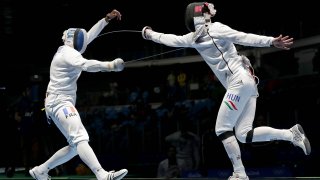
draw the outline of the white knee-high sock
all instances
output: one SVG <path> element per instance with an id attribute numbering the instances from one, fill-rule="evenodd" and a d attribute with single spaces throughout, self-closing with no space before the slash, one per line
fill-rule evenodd
<path id="1" fill-rule="evenodd" d="M 87 141 L 81 141 L 83 142 L 79 142 L 77 146 L 77 151 L 81 159 L 92 171 L 95 175 L 96 175 L 97 179 L 102 179 L 102 177 L 106 176 L 106 172 L 101 166 L 94 152 L 90 146 Z"/>
<path id="2" fill-rule="evenodd" d="M 231 136 L 224 140 L 222 142 L 227 153 L 232 163 L 234 172 L 240 175 L 246 176 L 245 168 L 244 168 L 241 157 L 241 153 L 239 145 L 235 136 Z"/>
<path id="3" fill-rule="evenodd" d="M 77 153 L 73 148 L 69 146 L 65 146 L 59 150 L 45 162 L 39 166 L 38 167 L 41 172 L 48 173 L 49 171 L 50 170 L 68 161 L 74 157 Z"/>
<path id="4" fill-rule="evenodd" d="M 293 136 L 292 132 L 288 129 L 277 129 L 270 127 L 265 126 L 261 126 L 254 129 L 253 132 L 254 132 L 252 141 L 255 142 L 259 142 L 276 140 L 280 140 L 291 141 L 293 137 Z"/>

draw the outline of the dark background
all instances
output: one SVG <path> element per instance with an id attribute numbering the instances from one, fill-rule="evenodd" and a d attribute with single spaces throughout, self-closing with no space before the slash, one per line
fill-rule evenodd
<path id="1" fill-rule="evenodd" d="M 94 0 L 83 3 L 75 0 L 37 1 L 25 1 L 1 0 L 1 20 L 0 28 L 2 47 L 2 64 L 14 64 L 14 66 L 19 66 L 32 65 L 44 67 L 48 67 L 52 57 L 58 46 L 62 44 L 61 40 L 62 32 L 66 29 L 72 27 L 81 27 L 88 30 L 95 23 L 113 9 L 119 10 L 122 14 L 122 22 L 114 21 L 105 28 L 103 32 L 107 32 L 117 30 L 140 30 L 147 25 L 151 26 L 154 30 L 167 33 L 182 34 L 187 33 L 184 23 L 184 14 L 185 8 L 191 1 L 126 1 L 122 0 L 112 1 L 100 1 Z M 319 30 L 320 23 L 317 22 L 317 15 L 318 7 L 315 2 L 310 1 L 297 1 L 299 2 L 270 0 L 266 1 L 228 1 L 218 0 L 213 2 L 217 10 L 217 14 L 212 21 L 219 21 L 228 25 L 235 29 L 242 31 L 276 36 L 282 33 L 293 36 L 296 39 L 313 34 Z M 129 60 L 139 51 L 143 51 L 149 44 L 137 33 L 113 33 L 95 40 L 88 48 L 87 57 L 103 59 L 114 59 L 122 54 Z"/>
<path id="2" fill-rule="evenodd" d="M 32 75 L 37 74 L 41 75 L 44 89 L 47 85 L 49 76 L 48 72 L 51 60 L 58 47 L 63 44 L 61 38 L 64 30 L 73 27 L 80 27 L 88 30 L 101 18 L 114 9 L 119 10 L 122 14 L 122 21 L 113 20 L 102 32 L 103 33 L 125 30 L 140 31 L 146 25 L 151 26 L 153 30 L 166 33 L 181 34 L 189 33 L 184 24 L 184 15 L 185 7 L 192 1 L 188 0 L 182 1 L 131 1 L 127 0 L 101 1 L 93 0 L 84 2 L 73 0 L 37 1 L 0 0 L 0 40 L 1 44 L 0 87 L 8 87 L 8 93 L 13 96 L 20 95 L 23 89 L 30 83 Z M 281 34 L 288 35 L 296 39 L 301 39 L 319 34 L 320 30 L 319 11 L 316 1 L 283 1 L 279 0 L 257 1 L 232 1 L 218 0 L 213 2 L 218 14 L 211 20 L 222 22 L 237 30 L 241 31 L 273 36 Z M 319 158 L 319 149 L 317 144 L 317 125 L 319 118 L 316 113 L 319 108 L 319 79 L 317 75 L 317 78 L 302 77 L 297 79 L 282 80 L 290 84 L 283 87 L 275 86 L 275 90 L 264 96 L 264 91 L 268 91 L 261 80 L 261 101 L 258 110 L 272 112 L 270 125 L 277 127 L 286 128 L 294 123 L 291 116 L 295 115 L 292 106 L 299 110 L 298 118 L 308 131 L 311 142 L 314 143 L 312 156 L 305 158 L 297 148 L 293 149 L 288 143 L 283 145 L 298 153 L 288 153 L 283 155 L 283 159 L 290 156 L 285 163 L 297 167 L 293 163 L 298 162 L 297 172 L 306 165 L 307 175 L 317 175 L 316 166 L 310 165 L 317 162 Z M 122 33 L 112 33 L 99 37 L 89 45 L 83 56 L 89 59 L 110 60 L 120 57 L 127 61 L 133 60 L 157 54 L 171 49 L 143 39 L 140 33 L 134 32 L 124 32 Z M 114 74 L 84 73 L 79 80 L 79 90 L 88 91 L 98 87 L 104 87 L 114 77 L 121 84 L 127 86 L 134 86 L 137 82 L 146 87 L 150 86 L 149 78 L 159 83 L 160 77 L 166 77 L 169 69 L 152 67 L 137 69 L 127 69 L 121 74 Z M 257 162 L 264 164 L 269 158 L 272 165 L 277 158 L 282 158 L 272 154 L 278 154 L 278 145 L 274 146 L 267 146 L 272 150 L 277 149 L 269 153 L 271 158 L 264 152 L 269 152 L 263 145 L 260 149 L 254 148 L 258 158 L 265 158 Z M 216 141 L 218 150 L 216 154 L 226 161 L 221 161 L 216 156 L 219 168 L 223 166 L 230 167 L 229 162 L 219 141 Z M 198 73 L 197 68 L 203 70 L 208 67 L 204 63 L 194 65 L 172 66 L 177 69 L 186 66 L 187 72 Z M 280 72 L 292 72 L 289 69 L 294 67 L 283 65 Z M 278 61 L 277 56 L 273 56 L 273 61 Z M 257 163 L 256 158 L 251 161 Z M 221 166 L 221 162 L 227 163 Z"/>
<path id="3" fill-rule="evenodd" d="M 63 31 L 71 27 L 80 27 L 88 30 L 101 18 L 113 9 L 119 10 L 122 14 L 122 21 L 112 21 L 101 33 L 123 30 L 129 30 L 140 31 L 146 25 L 151 26 L 155 31 L 178 34 L 183 34 L 188 32 L 184 24 L 184 15 L 185 7 L 193 1 L 126 1 L 122 0 L 112 1 L 100 1 L 94 0 L 83 3 L 75 0 L 35 1 L 36 0 L 26 1 L 2 0 L 0 4 L 0 39 L 2 46 L 1 50 L 0 83 L 7 84 L 10 76 L 16 82 L 26 82 L 30 75 L 35 74 L 47 73 L 53 56 L 57 49 L 62 43 L 61 39 Z M 314 1 L 305 1 L 301 2 L 269 0 L 265 1 L 230 1 L 218 0 L 213 2 L 218 12 L 212 21 L 219 21 L 237 30 L 273 36 L 281 34 L 289 35 L 297 39 L 314 35 L 320 31 L 320 25 L 317 21 L 317 15 L 318 7 Z M 87 59 L 110 60 L 120 57 L 127 61 L 153 55 L 170 49 L 158 44 L 144 40 L 139 33 L 123 32 L 121 33 L 111 33 L 100 37 L 92 42 L 88 47 L 84 55 Z"/>
<path id="4" fill-rule="evenodd" d="M 71 27 L 80 27 L 88 30 L 101 18 L 114 9 L 119 10 L 122 14 L 122 21 L 113 20 L 100 34 L 109 33 L 96 39 L 88 46 L 84 56 L 89 59 L 106 60 L 112 60 L 118 57 L 123 58 L 125 62 L 155 55 L 153 58 L 146 58 L 145 61 L 164 58 L 156 55 L 174 49 L 142 39 L 140 32 L 128 32 L 112 33 L 118 31 L 126 30 L 140 31 L 146 25 L 151 26 L 155 31 L 167 33 L 180 34 L 188 33 L 184 23 L 184 14 L 186 6 L 193 1 L 189 0 L 183 1 L 126 1 L 122 0 L 112 1 L 101 1 L 93 0 L 85 3 L 75 0 L 35 1 L 1 0 L 0 5 L 0 41 L 2 45 L 1 51 L 0 86 L 6 86 L 12 93 L 19 93 L 30 81 L 31 76 L 37 74 L 41 76 L 43 84 L 48 82 L 50 62 L 57 49 L 62 43 L 61 39 L 63 31 Z M 218 0 L 213 2 L 218 13 L 211 21 L 219 21 L 237 30 L 241 31 L 273 36 L 281 34 L 288 35 L 296 39 L 317 35 L 320 31 L 320 24 L 317 20 L 318 7 L 314 1 L 305 1 L 301 2 L 269 0 L 265 1 L 230 1 Z M 170 52 L 167 57 L 175 54 Z M 187 49 L 193 53 L 193 49 Z M 137 71 L 137 75 L 143 73 Z"/>

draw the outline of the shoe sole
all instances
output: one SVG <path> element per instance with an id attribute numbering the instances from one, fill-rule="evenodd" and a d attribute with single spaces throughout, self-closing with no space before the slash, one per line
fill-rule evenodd
<path id="1" fill-rule="evenodd" d="M 305 133 L 301 125 L 299 123 L 297 126 L 299 131 L 303 134 L 305 138 L 304 138 L 303 142 L 306 148 L 306 153 L 305 151 L 306 155 L 309 155 L 311 152 L 311 146 L 309 141 L 305 134 Z"/>

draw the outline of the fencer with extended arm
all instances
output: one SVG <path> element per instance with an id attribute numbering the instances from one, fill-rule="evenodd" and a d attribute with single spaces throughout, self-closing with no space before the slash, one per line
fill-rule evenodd
<path id="1" fill-rule="evenodd" d="M 260 127 L 253 127 L 253 122 L 255 118 L 256 103 L 259 96 L 257 76 L 255 74 L 248 58 L 243 55 L 239 54 L 235 45 L 249 46 L 254 47 L 274 47 L 288 51 L 293 43 L 293 38 L 280 35 L 276 37 L 255 34 L 238 31 L 220 22 L 211 22 L 211 18 L 217 14 L 213 4 L 205 2 L 195 2 L 188 5 L 185 12 L 185 25 L 190 32 L 182 35 L 169 34 L 154 31 L 150 26 L 145 26 L 142 30 L 142 37 L 147 40 L 150 40 L 156 43 L 172 47 L 176 47 L 195 48 L 202 58 L 226 90 L 225 94 L 220 105 L 215 124 L 215 132 L 217 136 L 221 141 L 233 166 L 233 173 L 228 180 L 249 180 L 242 162 L 240 148 L 238 142 L 247 143 L 271 141 L 278 140 L 289 141 L 294 145 L 301 148 L 306 155 L 311 154 L 311 145 L 303 130 L 301 125 L 297 124 L 288 129 L 278 129 L 266 126 Z"/>
<path id="2" fill-rule="evenodd" d="M 288 36 L 283 36 L 281 33 L 279 36 L 274 38 L 272 41 L 272 45 L 275 47 L 286 50 L 290 50 L 290 47 L 293 43 L 293 38 L 291 38 Z M 142 37 L 147 40 L 151 40 L 151 36 L 150 33 L 154 32 L 150 26 L 146 26 L 142 29 L 141 34 L 142 32 Z"/>

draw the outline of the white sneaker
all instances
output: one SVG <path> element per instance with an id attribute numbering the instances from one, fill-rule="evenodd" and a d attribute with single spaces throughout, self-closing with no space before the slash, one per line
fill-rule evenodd
<path id="1" fill-rule="evenodd" d="M 126 169 L 122 169 L 118 171 L 111 171 L 107 172 L 107 174 L 105 178 L 102 180 L 121 180 L 128 172 L 128 170 Z"/>
<path id="2" fill-rule="evenodd" d="M 233 171 L 233 175 L 228 178 L 228 180 L 249 180 L 249 177 L 247 176 L 241 176 L 238 174 L 234 172 Z"/>
<path id="3" fill-rule="evenodd" d="M 293 138 L 292 142 L 294 145 L 299 147 L 302 148 L 305 154 L 308 155 L 311 153 L 311 148 L 310 143 L 308 139 L 305 135 L 304 131 L 301 125 L 299 124 L 297 124 L 291 128 L 290 129 L 290 130 L 293 134 Z"/>
<path id="4" fill-rule="evenodd" d="M 46 173 L 45 173 L 38 171 L 37 166 L 33 168 L 34 169 L 29 170 L 29 173 L 34 179 L 39 180 L 51 180 L 51 177 Z"/>

